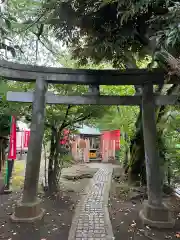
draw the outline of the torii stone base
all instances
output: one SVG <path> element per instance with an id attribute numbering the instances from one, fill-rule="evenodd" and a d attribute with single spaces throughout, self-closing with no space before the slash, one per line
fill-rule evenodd
<path id="1" fill-rule="evenodd" d="M 159 228 L 159 229 L 164 228 L 173 228 L 175 225 L 175 218 L 174 220 L 171 211 L 164 205 L 161 206 L 163 207 L 156 207 L 149 204 L 148 201 L 144 201 L 143 208 L 140 212 L 140 217 L 142 220 L 143 224 L 148 225 L 152 227 Z"/>
<path id="2" fill-rule="evenodd" d="M 23 223 L 31 223 L 40 220 L 44 217 L 45 211 L 45 210 L 40 207 L 40 202 L 38 199 L 37 201 L 32 204 L 33 203 L 24 203 L 20 202 L 16 205 L 15 210 L 13 214 L 11 217 L 12 222 Z"/>

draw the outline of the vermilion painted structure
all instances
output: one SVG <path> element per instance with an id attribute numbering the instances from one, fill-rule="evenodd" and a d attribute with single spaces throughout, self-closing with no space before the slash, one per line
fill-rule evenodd
<path id="1" fill-rule="evenodd" d="M 30 137 L 30 130 L 20 130 L 22 131 L 17 131 L 16 136 L 17 140 L 16 145 L 16 151 L 19 152 L 27 152 L 28 150 L 29 141 Z"/>
<path id="2" fill-rule="evenodd" d="M 71 153 L 73 158 L 77 161 L 90 162 L 88 161 L 98 160 L 103 162 L 107 162 L 115 160 L 115 154 L 117 150 L 120 150 L 120 130 L 113 130 L 109 131 L 105 131 L 101 132 L 99 136 L 97 134 L 95 138 L 99 138 L 99 144 L 92 147 L 91 145 L 92 139 L 95 135 L 90 136 L 90 134 L 82 134 L 84 135 L 78 134 L 80 135 L 75 136 L 73 141 L 71 141 Z M 28 149 L 29 140 L 30 134 L 30 130 L 25 130 L 18 133 L 17 134 L 17 152 L 18 150 L 19 149 Z M 68 129 L 64 129 L 64 135 L 62 139 L 60 140 L 60 144 L 68 144 L 69 136 L 70 132 Z M 86 146 L 82 148 L 81 143 L 83 139 L 85 145 Z M 93 153 L 92 153 L 94 150 L 96 156 L 94 158 L 92 157 Z"/>
<path id="3" fill-rule="evenodd" d="M 92 149 L 91 142 L 91 140 L 92 136 L 88 135 L 84 135 L 83 137 L 80 135 L 76 136 L 73 141 L 71 145 L 72 153 L 73 158 L 77 161 L 80 160 L 84 162 L 90 162 L 88 161 L 98 160 L 103 162 L 107 162 L 115 160 L 115 154 L 117 150 L 120 150 L 120 130 L 114 130 L 110 131 L 104 131 L 98 136 L 95 138 L 99 137 L 99 142 L 98 147 L 96 144 L 96 147 Z M 81 144 L 83 138 L 86 146 L 82 148 L 80 142 Z M 96 157 L 92 158 L 92 151 L 94 151 L 96 155 Z"/>
<path id="4" fill-rule="evenodd" d="M 101 139 L 101 147 L 102 157 L 102 161 L 107 162 L 110 160 L 114 160 L 115 158 L 115 152 L 120 149 L 120 130 L 114 130 L 110 131 L 106 131 L 102 132 Z"/>

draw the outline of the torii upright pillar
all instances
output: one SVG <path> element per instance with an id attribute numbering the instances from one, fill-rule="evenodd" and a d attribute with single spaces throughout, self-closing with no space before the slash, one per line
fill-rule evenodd
<path id="1" fill-rule="evenodd" d="M 142 113 L 143 127 L 144 143 L 145 151 L 146 171 L 147 181 L 148 201 L 145 201 L 143 210 L 141 210 L 140 214 L 141 220 L 142 218 L 144 224 L 147 224 L 154 227 L 163 228 L 172 228 L 176 221 L 172 218 L 171 213 L 165 206 L 162 201 L 162 181 L 160 167 L 160 162 L 157 141 L 156 118 L 154 97 L 153 94 L 153 84 L 147 84 L 143 86 L 142 97 Z"/>
<path id="2" fill-rule="evenodd" d="M 41 157 L 42 143 L 44 131 L 45 106 L 46 102 L 47 82 L 40 76 L 36 81 L 36 86 L 34 96 L 32 115 L 31 129 L 29 149 L 28 148 L 27 158 L 25 178 L 24 186 L 23 195 L 21 202 L 15 207 L 15 212 L 11 217 L 12 221 L 17 222 L 33 222 L 42 218 L 44 214 L 44 210 L 40 206 L 40 202 L 37 198 L 38 186 L 40 166 Z"/>

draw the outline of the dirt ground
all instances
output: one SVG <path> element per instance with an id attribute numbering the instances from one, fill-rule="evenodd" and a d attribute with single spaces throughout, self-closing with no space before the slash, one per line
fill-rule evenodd
<path id="1" fill-rule="evenodd" d="M 69 180 L 62 178 L 61 181 L 61 192 L 55 197 L 45 197 L 41 190 L 39 197 L 42 202 L 42 206 L 46 211 L 46 213 L 43 220 L 33 224 L 23 224 L 25 223 L 17 224 L 10 222 L 10 216 L 13 212 L 13 208 L 21 196 L 20 192 L 21 188 L 16 193 L 14 189 L 13 194 L 7 195 L 0 195 L 0 239 L 11 240 L 57 240 L 61 239 L 63 240 L 67 240 L 76 204 L 80 199 L 82 194 L 84 194 L 84 190 L 89 182 L 91 178 L 84 178 L 76 180 Z M 85 166 L 76 166 L 76 167 L 65 169 L 63 172 L 67 175 L 75 176 L 80 175 L 79 169 L 82 169 L 82 173 Z M 17 190 L 17 184 L 19 186 L 18 178 L 20 178 L 22 183 L 22 174 L 18 175 L 16 170 L 15 180 L 15 184 L 13 184 Z M 90 170 L 92 176 L 98 169 Z M 85 172 L 88 172 L 87 168 Z"/>
<path id="2" fill-rule="evenodd" d="M 142 199 L 130 200 L 127 193 L 128 191 L 128 186 L 123 183 L 118 183 L 114 180 L 112 180 L 112 184 L 110 193 L 109 202 L 109 209 L 110 217 L 114 234 L 115 240 L 121 240 L 119 239 L 127 240 L 131 239 L 132 240 L 159 240 L 170 239 L 174 240 L 180 238 L 180 217 L 179 213 L 180 209 L 180 199 L 177 203 L 174 198 L 171 198 L 171 202 L 168 197 L 166 200 L 172 208 L 175 210 L 176 224 L 175 228 L 170 230 L 159 230 L 151 228 L 147 226 L 143 226 L 140 220 L 139 216 L 139 212 L 142 207 Z M 123 189 L 125 190 L 120 191 L 118 189 Z M 122 188 L 121 187 L 122 184 Z"/>
<path id="3" fill-rule="evenodd" d="M 50 240 L 50 239 L 54 240 L 58 239 L 67 239 L 70 226 L 72 219 L 74 207 L 74 201 L 69 197 L 60 197 L 52 199 L 47 199 L 42 196 L 42 205 L 46 210 L 46 214 L 43 220 L 38 222 L 34 224 L 15 224 L 10 221 L 10 216 L 13 211 L 13 206 L 19 198 L 19 194 L 14 194 L 10 196 L 1 196 L 0 224 L 0 239 L 11 240 L 41 240 L 46 239 Z"/>

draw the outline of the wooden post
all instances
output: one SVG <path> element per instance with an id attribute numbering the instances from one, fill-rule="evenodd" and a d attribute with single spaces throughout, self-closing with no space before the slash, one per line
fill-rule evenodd
<path id="1" fill-rule="evenodd" d="M 86 148 L 84 148 L 84 162 L 87 163 L 89 162 L 89 155 L 90 143 L 89 139 L 87 139 L 85 140 L 86 144 Z"/>
<path id="2" fill-rule="evenodd" d="M 109 140 L 105 139 L 103 141 L 104 146 L 103 153 L 103 162 L 108 162 L 109 158 L 109 146 L 108 141 Z"/>
<path id="3" fill-rule="evenodd" d="M 147 84 L 143 86 L 142 97 L 142 111 L 143 129 L 144 141 L 145 153 L 146 169 L 147 181 L 148 201 L 145 201 L 144 205 L 144 209 L 139 213 L 144 223 L 152 226 L 161 228 L 166 227 L 174 227 L 174 222 L 167 208 L 163 205 L 162 200 L 162 184 L 161 177 L 160 162 L 158 150 L 157 139 L 156 121 L 155 104 L 153 93 L 153 84 Z"/>
<path id="4" fill-rule="evenodd" d="M 45 101 L 45 95 L 47 91 L 47 84 L 45 80 L 41 77 L 36 80 L 36 86 L 34 96 L 32 115 L 31 131 L 30 138 L 29 146 L 27 156 L 26 170 L 25 177 L 24 187 L 22 201 L 15 209 L 15 213 L 11 216 L 13 221 L 33 221 L 42 218 L 44 210 L 40 209 L 39 202 L 37 196 L 39 177 L 40 166 L 41 156 L 42 145 L 44 130 L 45 106 L 46 102 Z"/>

